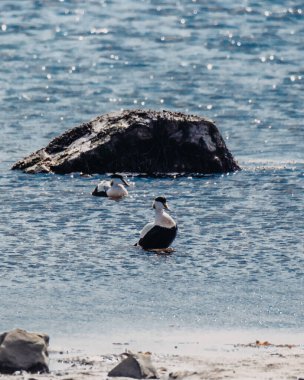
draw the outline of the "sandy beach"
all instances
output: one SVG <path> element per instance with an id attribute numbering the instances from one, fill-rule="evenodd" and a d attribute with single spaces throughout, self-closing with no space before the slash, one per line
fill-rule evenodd
<path id="1" fill-rule="evenodd" d="M 78 380 L 95 379 L 108 379 L 107 373 L 120 362 L 122 358 L 121 354 L 127 351 L 134 352 L 150 352 L 152 360 L 160 379 L 181 379 L 186 378 L 193 379 L 291 379 L 296 380 L 304 378 L 304 347 L 301 343 L 301 334 L 285 333 L 220 331 L 215 333 L 211 332 L 180 332 L 168 335 L 156 332 L 151 335 L 147 333 L 136 334 L 131 338 L 123 334 L 119 336 L 89 337 L 79 337 L 65 341 L 61 338 L 51 341 L 50 348 L 50 374 L 37 374 L 17 373 L 13 375 L 0 375 L 0 379 L 39 379 L 43 380 L 50 379 Z"/>

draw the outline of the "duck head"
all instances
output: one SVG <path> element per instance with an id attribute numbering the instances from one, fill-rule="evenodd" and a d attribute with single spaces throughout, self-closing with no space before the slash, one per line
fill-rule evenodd
<path id="1" fill-rule="evenodd" d="M 161 210 L 165 209 L 169 210 L 169 209 L 166 198 L 162 196 L 154 198 L 153 207 L 156 210 Z"/>
<path id="2" fill-rule="evenodd" d="M 119 174 L 114 174 L 112 175 L 111 176 L 111 186 L 114 185 L 115 185 L 123 183 L 125 186 L 129 187 L 130 185 L 127 181 L 126 179 L 123 175 Z"/>

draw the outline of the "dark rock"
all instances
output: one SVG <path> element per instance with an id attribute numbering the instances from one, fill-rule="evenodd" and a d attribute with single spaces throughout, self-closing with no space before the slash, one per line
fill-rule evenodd
<path id="1" fill-rule="evenodd" d="M 24 330 L 16 329 L 9 332 L 6 332 L 0 335 L 0 373 L 13 373 L 16 371 L 20 371 L 24 370 L 31 373 L 44 372 L 49 372 L 48 363 L 48 353 L 47 349 L 49 341 L 49 337 L 45 334 L 35 333 L 30 333 Z"/>
<path id="2" fill-rule="evenodd" d="M 128 377 L 137 379 L 148 378 L 152 378 L 154 379 L 159 377 L 156 370 L 152 364 L 151 359 L 151 353 L 141 353 L 135 354 L 129 353 L 125 355 L 129 356 L 121 362 L 108 373 L 108 377 Z"/>
<path id="3" fill-rule="evenodd" d="M 55 138 L 45 147 L 14 164 L 12 169 L 20 169 L 27 173 L 52 173 L 64 174 L 74 172 L 81 172 L 85 174 L 115 172 L 134 173 L 155 176 L 167 175 L 171 173 L 179 175 L 221 173 L 236 171 L 240 169 L 227 148 L 223 139 L 214 123 L 202 117 L 167 111 L 124 110 L 100 116 L 89 122 L 67 131 L 60 136 Z"/>

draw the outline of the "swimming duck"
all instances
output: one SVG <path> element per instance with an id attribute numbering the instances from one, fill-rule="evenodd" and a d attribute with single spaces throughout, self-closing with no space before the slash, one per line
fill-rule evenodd
<path id="1" fill-rule="evenodd" d="M 177 233 L 177 224 L 169 214 L 164 211 L 169 209 L 165 197 L 158 197 L 154 199 L 153 206 L 155 210 L 155 221 L 147 224 L 142 230 L 140 234 L 140 240 L 134 245 L 140 246 L 144 249 L 163 249 L 168 248 L 175 238 Z"/>
<path id="2" fill-rule="evenodd" d="M 125 186 L 129 187 L 129 184 L 123 176 L 119 174 L 113 174 L 110 181 L 101 181 L 96 187 L 92 193 L 92 195 L 96 196 L 105 197 L 116 198 L 120 198 L 124 197 L 128 195 L 128 192 Z"/>

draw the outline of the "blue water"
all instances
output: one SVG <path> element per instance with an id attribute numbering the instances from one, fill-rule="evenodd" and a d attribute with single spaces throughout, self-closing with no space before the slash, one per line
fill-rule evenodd
<path id="1" fill-rule="evenodd" d="M 171 328 L 202 329 L 235 328 L 302 329 L 304 321 L 303 268 L 304 264 L 303 231 L 304 105 L 304 7 L 300 1 L 240 1 L 238 6 L 230 0 L 206 2 L 197 0 L 172 2 L 128 0 L 124 1 L 30 0 L 14 1 L 0 0 L 0 121 L 0 254 L 0 332 L 15 327 L 46 331 L 52 335 L 146 328 L 163 329 Z M 48 143 L 49 139 L 100 114 L 124 108 L 167 109 L 202 115 L 215 120 L 228 146 L 244 170 L 234 174 L 201 178 L 157 179 L 134 178 L 129 198 L 119 202 L 92 197 L 90 193 L 100 177 L 83 178 L 78 175 L 29 175 L 9 170 L 14 162 Z M 165 194 L 180 228 L 173 255 L 165 257 L 145 253 L 132 247 L 142 226 L 153 217 L 152 198 Z"/>

